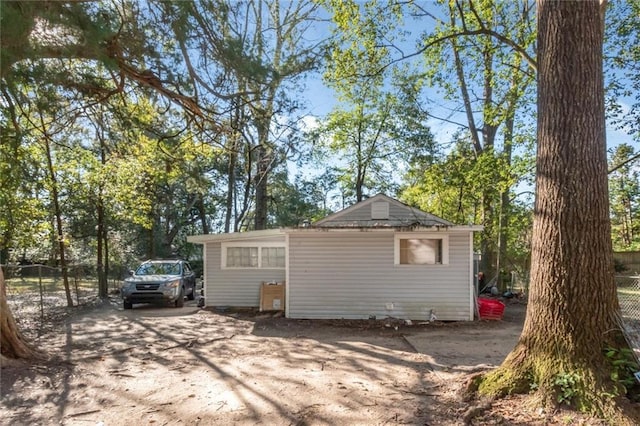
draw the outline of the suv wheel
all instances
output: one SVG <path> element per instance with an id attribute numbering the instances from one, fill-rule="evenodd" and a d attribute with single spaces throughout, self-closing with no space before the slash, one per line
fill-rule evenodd
<path id="1" fill-rule="evenodd" d="M 180 293 L 177 300 L 175 302 L 175 306 L 176 308 L 180 308 L 184 306 L 184 289 L 181 289 Z"/>
<path id="2" fill-rule="evenodd" d="M 133 304 L 130 302 L 124 301 L 123 303 L 123 307 L 126 311 L 126 309 L 131 309 L 133 308 Z"/>

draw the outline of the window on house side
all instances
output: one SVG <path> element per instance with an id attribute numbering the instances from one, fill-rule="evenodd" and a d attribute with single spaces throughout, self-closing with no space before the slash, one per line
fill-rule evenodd
<path id="1" fill-rule="evenodd" d="M 226 246 L 223 251 L 223 257 L 226 250 L 226 258 L 223 259 L 223 268 L 285 268 L 286 264 L 285 247 L 237 246 Z"/>
<path id="2" fill-rule="evenodd" d="M 261 250 L 261 257 L 262 261 L 261 266 L 263 268 L 285 268 L 285 247 L 263 247 Z"/>
<path id="3" fill-rule="evenodd" d="M 258 268 L 258 247 L 227 247 L 227 259 L 226 266 L 231 267 Z"/>
<path id="4" fill-rule="evenodd" d="M 442 239 L 430 239 L 408 238 L 399 240 L 399 263 L 402 264 L 414 265 L 419 264 L 443 264 L 443 248 Z"/>

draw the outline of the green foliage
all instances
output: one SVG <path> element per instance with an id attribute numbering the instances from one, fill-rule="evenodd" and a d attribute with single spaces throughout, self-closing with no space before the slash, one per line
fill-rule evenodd
<path id="1" fill-rule="evenodd" d="M 605 76 L 607 87 L 607 114 L 609 121 L 615 125 L 619 130 L 633 136 L 635 141 L 640 141 L 640 2 L 636 0 L 620 0 L 608 2 L 605 27 Z"/>
<path id="2" fill-rule="evenodd" d="M 558 403 L 563 403 L 570 404 L 575 396 L 579 393 L 579 387 L 581 383 L 580 377 L 575 373 L 568 373 L 562 372 L 557 374 L 554 380 L 554 384 L 557 388 L 557 399 Z"/>
<path id="3" fill-rule="evenodd" d="M 215 230 L 223 229 L 224 215 L 229 214 L 232 230 L 253 213 L 258 147 L 266 147 L 273 175 L 269 176 L 269 224 L 295 223 L 301 217 L 317 218 L 327 211 L 326 200 L 337 187 L 342 197 L 341 207 L 367 192 L 394 192 L 401 186 L 404 200 L 459 223 L 484 223 L 489 231 L 485 239 L 496 248 L 500 232 L 507 237 L 507 259 L 519 265 L 526 264 L 531 223 L 530 207 L 514 194 L 531 184 L 532 160 L 533 74 L 519 53 L 482 29 L 496 31 L 518 44 L 531 56 L 535 37 L 533 14 L 519 3 L 495 2 L 436 2 L 423 9 L 416 3 L 368 1 L 291 2 L 247 0 L 241 1 L 126 3 L 58 2 L 5 2 L 2 6 L 2 107 L 0 135 L 0 249 L 4 258 L 9 247 L 44 258 L 57 255 L 51 245 L 51 181 L 43 174 L 45 155 L 37 135 L 37 116 L 50 121 L 51 131 L 60 132 L 52 147 L 70 249 L 74 256 L 90 256 L 96 245 L 97 206 L 104 206 L 114 256 L 138 256 L 184 246 L 185 233 L 199 233 L 208 225 Z M 635 1 L 610 2 L 607 18 L 610 112 L 623 131 L 637 133 L 639 3 Z M 324 135 L 318 136 L 313 166 L 319 173 L 315 181 L 284 182 L 282 164 L 308 148 L 298 136 L 300 79 L 324 60 L 324 81 L 336 91 L 342 103 L 324 120 Z M 611 175 L 612 230 L 616 249 L 638 249 L 637 170 L 632 164 Z M 470 93 L 471 121 L 459 123 L 462 129 L 453 142 L 435 139 L 428 125 L 433 103 L 427 88 L 436 88 L 450 100 L 454 110 L 464 110 L 463 83 Z M 329 55 L 323 58 L 325 39 L 310 40 L 307 25 L 317 16 L 319 2 L 329 6 L 335 30 Z M 62 38 L 38 38 L 32 32 L 38 19 L 50 24 Z M 197 92 L 201 117 L 185 114 L 182 101 Z M 416 57 L 407 48 L 411 35 L 419 38 Z M 630 157 L 633 150 L 615 153 L 616 160 Z M 501 193 L 508 193 L 511 205 L 503 204 Z"/>
<path id="4" fill-rule="evenodd" d="M 612 235 L 614 250 L 625 251 L 640 249 L 640 171 L 638 159 L 633 147 L 627 144 L 621 144 L 616 147 L 611 155 L 609 168 L 613 170 L 609 175 L 609 187 Z"/>
<path id="5" fill-rule="evenodd" d="M 313 181 L 306 181 L 299 177 L 292 184 L 289 181 L 287 172 L 283 170 L 275 174 L 273 184 L 270 193 L 270 227 L 301 227 L 307 222 L 311 223 L 324 217 L 331 212 L 325 207 L 323 209 L 323 203 L 326 197 L 326 193 L 322 189 L 318 183 Z"/>
<path id="6" fill-rule="evenodd" d="M 428 85 L 437 87 L 455 111 L 463 111 L 450 121 L 459 121 L 459 135 L 452 150 L 443 149 L 443 156 L 435 165 L 413 166 L 409 185 L 405 193 L 412 198 L 423 198 L 422 204 L 435 204 L 436 211 L 460 223 L 478 223 L 484 226 L 479 247 L 482 252 L 482 267 L 491 275 L 498 266 L 512 269 L 509 243 L 512 238 L 510 227 L 519 225 L 511 216 L 516 197 L 513 192 L 518 185 L 532 180 L 531 159 L 533 155 L 534 114 L 532 108 L 535 93 L 533 63 L 535 28 L 532 10 L 518 3 L 508 2 L 451 2 L 441 1 L 438 7 L 428 9 L 415 5 L 417 15 L 434 24 L 424 31 L 420 41 L 425 77 Z M 439 178 L 442 173 L 453 173 L 453 177 Z M 461 150 L 460 143 L 465 143 L 469 146 Z"/>
<path id="7" fill-rule="evenodd" d="M 327 84 L 336 90 L 340 104 L 329 114 L 324 124 L 316 133 L 316 157 L 334 156 L 342 159 L 331 171 L 337 175 L 341 193 L 353 201 L 361 201 L 367 193 L 386 192 L 394 193 L 399 180 L 398 168 L 416 158 L 432 158 L 434 149 L 434 140 L 427 123 L 428 115 L 422 104 L 422 91 L 425 83 L 419 71 L 406 64 L 393 66 L 388 45 L 400 37 L 398 29 L 403 23 L 402 7 L 398 4 L 380 3 L 373 1 L 362 3 L 351 1 L 330 1 L 330 9 L 335 27 L 335 36 L 331 49 L 331 60 L 326 63 L 324 79 Z"/>
<path id="8" fill-rule="evenodd" d="M 629 393 L 634 387 L 636 390 L 636 394 L 640 387 L 634 373 L 640 371 L 640 367 L 638 364 L 632 349 L 626 348 L 619 348 L 607 347 L 604 351 L 605 356 L 611 366 L 611 380 L 622 386 L 625 393 Z"/>

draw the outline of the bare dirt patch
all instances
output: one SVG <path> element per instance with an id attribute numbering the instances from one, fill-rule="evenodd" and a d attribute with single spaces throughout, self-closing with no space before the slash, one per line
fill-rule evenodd
<path id="1" fill-rule="evenodd" d="M 597 420 L 566 412 L 547 412 L 523 407 L 519 398 L 487 402 L 465 402 L 459 394 L 470 374 L 497 366 L 513 347 L 522 327 L 525 304 L 508 304 L 504 320 L 467 323 L 432 323 L 407 325 L 401 321 L 303 321 L 250 313 L 219 312 L 199 308 L 191 301 L 182 308 L 164 308 L 138 304 L 134 310 L 124 311 L 116 298 L 112 302 L 66 313 L 40 336 L 30 335 L 36 344 L 50 355 L 49 363 L 4 365 L 1 371 L 2 398 L 0 412 L 3 424 L 125 425 L 138 424 L 176 425 L 180 424 L 351 425 L 413 424 L 421 425 L 496 424 L 600 424 Z"/>

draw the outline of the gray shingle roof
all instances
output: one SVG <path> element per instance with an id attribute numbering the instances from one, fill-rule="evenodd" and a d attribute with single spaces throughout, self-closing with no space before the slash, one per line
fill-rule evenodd
<path id="1" fill-rule="evenodd" d="M 456 226 L 451 222 L 407 205 L 383 194 L 379 194 L 338 212 L 330 215 L 312 224 L 313 228 L 408 228 L 421 226 L 424 227 L 443 227 Z M 379 207 L 381 203 L 388 203 L 388 215 L 383 219 L 371 217 L 375 202 Z"/>

